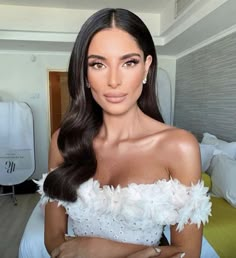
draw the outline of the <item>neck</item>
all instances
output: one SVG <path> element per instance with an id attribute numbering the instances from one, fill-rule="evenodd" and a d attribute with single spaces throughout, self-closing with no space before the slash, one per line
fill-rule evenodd
<path id="1" fill-rule="evenodd" d="M 138 136 L 140 128 L 142 127 L 142 122 L 145 116 L 138 106 L 131 111 L 121 115 L 112 115 L 105 113 L 103 115 L 103 124 L 100 131 L 99 136 L 103 138 L 106 142 L 118 142 L 123 140 L 127 140 L 135 137 Z"/>

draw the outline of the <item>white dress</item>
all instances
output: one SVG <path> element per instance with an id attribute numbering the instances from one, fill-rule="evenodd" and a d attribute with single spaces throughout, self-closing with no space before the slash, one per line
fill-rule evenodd
<path id="1" fill-rule="evenodd" d="M 208 222 L 208 217 L 211 213 L 211 207 L 210 198 L 207 194 L 208 188 L 203 186 L 203 181 L 189 187 L 182 184 L 177 180 L 172 179 L 168 180 L 159 180 L 152 184 L 130 184 L 126 187 L 121 188 L 120 186 L 114 187 L 106 185 L 101 187 L 97 180 L 91 179 L 81 184 L 77 191 L 77 202 L 68 202 L 52 199 L 45 195 L 43 188 L 43 183 L 47 175 L 46 173 L 42 179 L 37 182 L 39 186 L 39 192 L 41 195 L 41 202 L 44 204 L 49 201 L 58 201 L 58 205 L 64 206 L 68 215 L 72 222 L 73 231 L 76 236 L 84 236 L 99 237 L 121 242 L 148 245 L 157 245 L 160 239 L 165 225 L 172 225 L 177 224 L 177 231 L 183 230 L 185 224 L 196 224 L 199 226 Z"/>

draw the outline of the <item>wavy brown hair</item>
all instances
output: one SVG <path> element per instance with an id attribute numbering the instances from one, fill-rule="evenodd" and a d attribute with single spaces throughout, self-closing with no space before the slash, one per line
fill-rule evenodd
<path id="1" fill-rule="evenodd" d="M 148 55 L 152 55 L 152 61 L 147 78 L 147 82 L 138 101 L 138 105 L 143 112 L 149 116 L 159 121 L 163 122 L 157 103 L 155 91 L 155 87 L 157 67 L 157 61 L 155 47 L 150 33 L 146 26 L 140 18 L 130 11 L 124 9 L 120 9 L 105 8 L 95 13 L 85 22 L 80 31 L 75 42 L 71 55 L 68 72 L 68 84 L 71 100 L 69 109 L 63 121 L 62 122 L 58 138 L 58 147 L 64 159 L 64 163 L 48 175 L 44 183 L 44 190 L 46 194 L 52 198 L 72 202 L 76 201 L 77 197 L 76 191 L 79 185 L 95 175 L 97 164 L 95 152 L 93 148 L 93 141 L 98 133 L 103 122 L 103 115 L 101 107 L 94 101 L 90 89 L 86 87 L 87 77 L 87 56 L 89 44 L 96 33 L 104 29 L 116 27 L 129 33 L 136 41 L 143 53 L 145 60 Z"/>

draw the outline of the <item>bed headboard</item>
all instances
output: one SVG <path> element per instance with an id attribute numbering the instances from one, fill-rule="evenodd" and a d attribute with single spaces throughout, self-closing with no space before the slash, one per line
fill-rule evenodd
<path id="1" fill-rule="evenodd" d="M 176 87 L 175 104 L 174 125 L 181 128 L 191 131 L 200 141 L 204 132 L 208 132 L 226 141 L 236 141 L 236 33 L 233 33 L 192 53 L 177 60 L 176 71 Z"/>

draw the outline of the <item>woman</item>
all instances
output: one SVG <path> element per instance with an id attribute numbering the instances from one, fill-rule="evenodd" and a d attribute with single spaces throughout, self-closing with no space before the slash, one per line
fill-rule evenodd
<path id="1" fill-rule="evenodd" d="M 155 47 L 148 29 L 136 15 L 124 9 L 103 9 L 91 16 L 82 27 L 76 40 L 71 56 L 68 75 L 68 80 L 71 102 L 69 110 L 60 128 L 52 137 L 49 158 L 49 168 L 54 169 L 46 178 L 43 185 L 43 201 L 47 203 L 45 209 L 45 245 L 52 257 L 105 258 L 127 257 L 131 258 L 160 257 L 199 257 L 201 248 L 202 224 L 206 222 L 210 211 L 209 199 L 206 195 L 207 190 L 200 182 L 201 171 L 198 143 L 190 133 L 164 124 L 156 103 L 155 84 L 157 65 Z M 158 246 L 163 229 L 167 223 L 171 228 L 171 246 Z M 76 238 L 65 237 L 67 230 L 67 214 L 71 217 Z"/>

